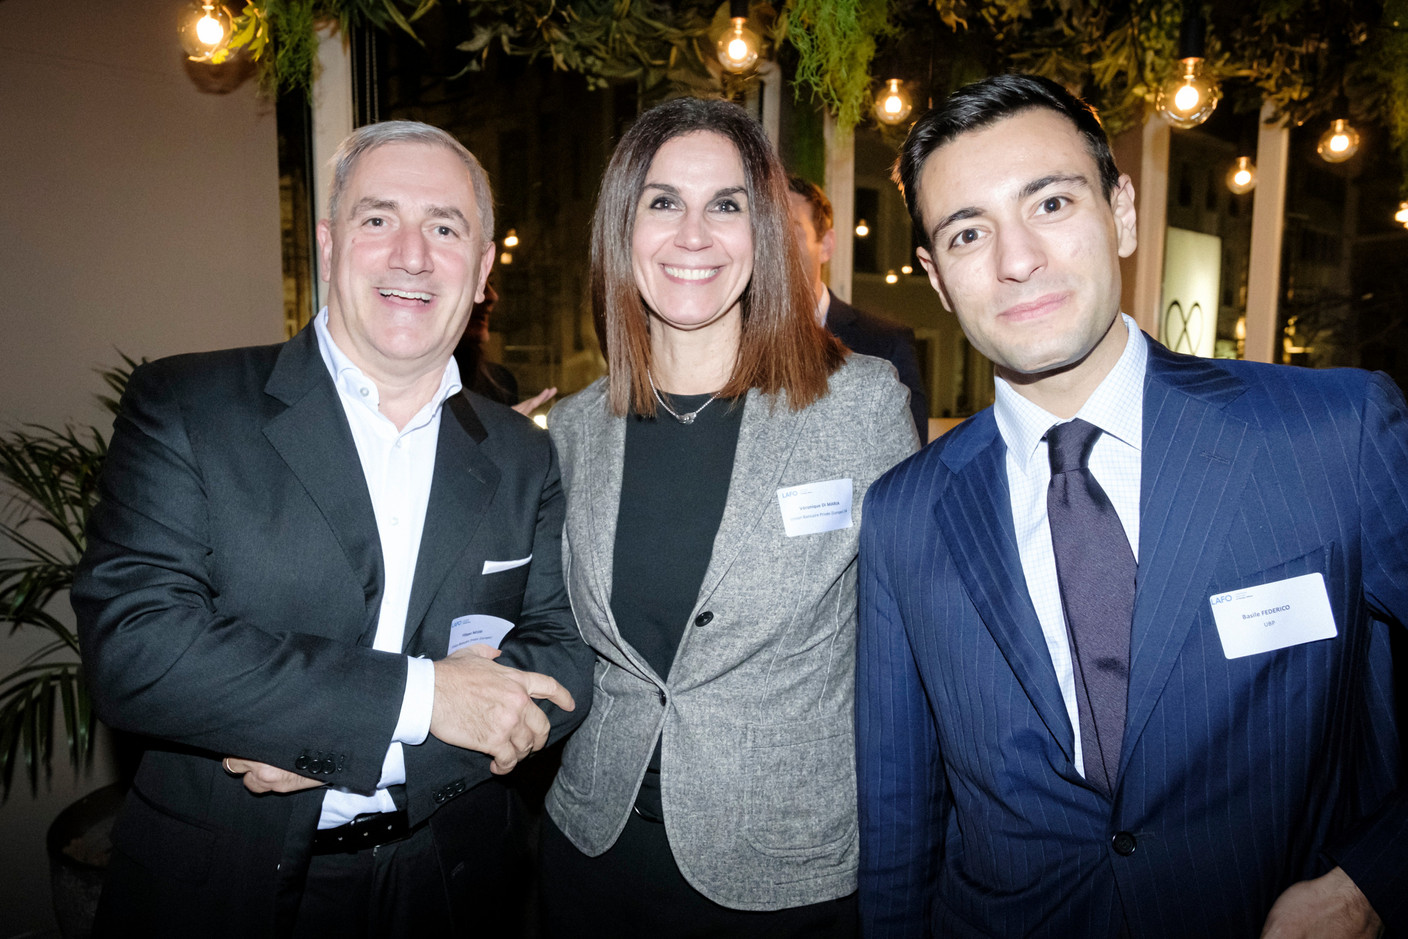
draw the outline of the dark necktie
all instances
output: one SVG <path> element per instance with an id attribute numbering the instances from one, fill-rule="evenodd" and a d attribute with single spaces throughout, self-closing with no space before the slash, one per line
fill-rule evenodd
<path id="1" fill-rule="evenodd" d="M 1046 500 L 1060 590 L 1072 650 L 1085 779 L 1108 795 L 1112 794 L 1118 769 L 1125 719 L 1136 564 L 1126 533 L 1111 502 L 1088 468 L 1090 453 L 1102 430 L 1080 419 L 1052 426 L 1046 434 L 1052 475 Z"/>

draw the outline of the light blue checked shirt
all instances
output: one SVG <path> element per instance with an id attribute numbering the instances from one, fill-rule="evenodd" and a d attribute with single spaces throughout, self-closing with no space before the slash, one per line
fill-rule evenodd
<path id="1" fill-rule="evenodd" d="M 1062 605 L 1047 512 L 1047 492 L 1051 472 L 1044 434 L 1061 420 L 1022 396 L 1000 376 L 996 381 L 994 416 L 1007 449 L 1006 465 L 1016 538 L 1027 586 L 1048 647 L 1074 733 L 1074 764 L 1084 774 L 1072 659 Z M 1120 359 L 1075 416 L 1103 430 L 1094 446 L 1088 466 L 1113 503 L 1138 562 L 1143 387 L 1148 353 L 1146 342 L 1133 320 L 1122 315 L 1129 336 Z"/>

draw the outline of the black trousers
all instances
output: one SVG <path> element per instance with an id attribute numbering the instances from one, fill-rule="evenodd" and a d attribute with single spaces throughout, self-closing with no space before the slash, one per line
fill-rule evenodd
<path id="1" fill-rule="evenodd" d="M 743 911 L 727 908 L 703 896 L 686 881 L 676 865 L 663 824 L 646 821 L 633 813 L 617 842 L 601 856 L 592 859 L 581 853 L 545 814 L 540 852 L 540 906 L 543 939 L 628 939 L 654 937 L 688 939 L 855 939 L 859 932 L 857 895 L 805 906 L 773 911 Z"/>

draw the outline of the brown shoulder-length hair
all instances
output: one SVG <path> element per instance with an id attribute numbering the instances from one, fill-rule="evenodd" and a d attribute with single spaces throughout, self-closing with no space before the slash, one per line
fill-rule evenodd
<path id="1" fill-rule="evenodd" d="M 737 361 L 720 397 L 739 397 L 754 388 L 766 394 L 784 394 L 789 407 L 798 411 L 826 395 L 829 376 L 844 362 L 846 348 L 815 321 L 815 302 L 793 233 L 787 197 L 787 177 L 760 124 L 738 105 L 722 100 L 677 97 L 643 113 L 619 142 L 604 175 L 591 231 L 591 290 L 595 326 L 608 366 L 609 398 L 612 413 L 654 415 L 657 409 L 647 374 L 651 365 L 650 316 L 636 283 L 632 261 L 633 229 L 637 210 L 655 154 L 670 139 L 697 132 L 716 133 L 734 144 L 743 165 L 753 246 L 753 273 L 741 296 L 741 336 Z"/>

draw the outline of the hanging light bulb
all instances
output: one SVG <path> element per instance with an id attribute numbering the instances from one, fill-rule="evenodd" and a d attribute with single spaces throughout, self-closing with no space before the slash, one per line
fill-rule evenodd
<path id="1" fill-rule="evenodd" d="M 1206 71 L 1204 56 L 1205 26 L 1196 0 L 1187 0 L 1180 31 L 1178 62 L 1167 79 L 1158 89 L 1155 104 L 1162 117 L 1174 126 L 1183 129 L 1191 128 L 1206 121 L 1214 111 L 1221 96 L 1220 86 Z"/>
<path id="2" fill-rule="evenodd" d="M 1317 145 L 1317 152 L 1322 159 L 1330 163 L 1340 163 L 1348 160 L 1356 154 L 1360 144 L 1360 135 L 1344 118 L 1336 118 L 1330 127 L 1320 138 Z"/>
<path id="3" fill-rule="evenodd" d="M 1395 215 L 1394 219 L 1408 229 L 1408 199 L 1401 202 Z"/>
<path id="4" fill-rule="evenodd" d="M 895 270 L 889 269 L 885 277 L 885 283 L 892 285 L 898 283 L 899 278 Z"/>
<path id="5" fill-rule="evenodd" d="M 718 39 L 716 51 L 719 61 L 725 70 L 735 74 L 741 74 L 753 67 L 759 56 L 761 41 L 756 32 L 747 27 L 748 0 L 730 0 L 730 13 L 731 27 Z"/>
<path id="6" fill-rule="evenodd" d="M 1238 195 L 1247 193 L 1254 189 L 1257 181 L 1255 166 L 1250 156 L 1239 156 L 1226 175 L 1226 185 L 1231 192 Z"/>
<path id="7" fill-rule="evenodd" d="M 499 254 L 499 263 L 506 266 L 513 264 L 513 255 L 511 251 L 504 250 Z"/>
<path id="8" fill-rule="evenodd" d="M 908 264 L 901 266 L 901 273 L 908 275 L 913 274 L 913 267 Z"/>
<path id="9" fill-rule="evenodd" d="M 904 121 L 912 110 L 912 103 L 909 96 L 901 86 L 899 78 L 892 78 L 887 81 L 886 89 L 876 102 L 876 114 L 879 121 L 888 125 L 897 125 Z"/>
<path id="10" fill-rule="evenodd" d="M 857 238 L 866 238 L 870 231 L 869 227 L 865 219 L 860 219 L 857 223 L 854 230 Z"/>
<path id="11" fill-rule="evenodd" d="M 197 0 L 187 5 L 181 16 L 177 32 L 182 46 L 192 61 L 207 62 L 228 45 L 231 32 L 231 18 L 223 7 L 207 0 Z"/>
<path id="12" fill-rule="evenodd" d="M 1156 99 L 1156 107 L 1163 118 L 1174 126 L 1183 129 L 1194 127 L 1206 121 L 1214 111 L 1221 96 L 1219 84 L 1204 72 L 1204 60 L 1200 57 L 1189 57 L 1181 60 L 1175 72 L 1159 89 Z"/>
<path id="13" fill-rule="evenodd" d="M 514 228 L 510 228 L 507 232 L 503 240 L 503 247 L 510 249 L 517 247 L 519 243 L 519 238 Z"/>

